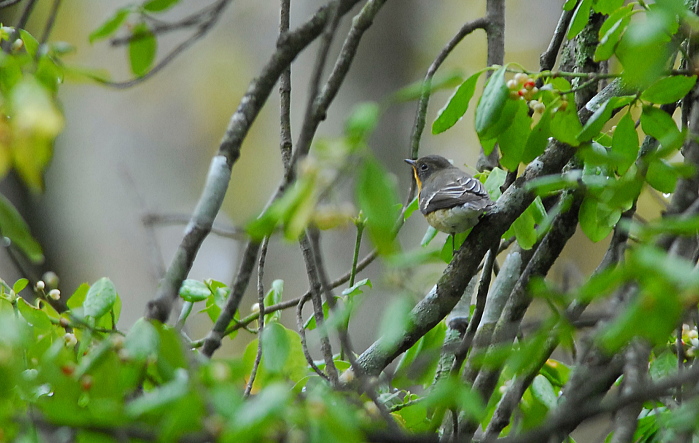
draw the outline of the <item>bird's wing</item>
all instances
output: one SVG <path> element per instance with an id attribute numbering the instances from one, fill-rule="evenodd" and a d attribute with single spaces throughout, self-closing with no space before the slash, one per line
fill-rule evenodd
<path id="1" fill-rule="evenodd" d="M 420 208 L 423 213 L 428 213 L 440 209 L 448 208 L 469 203 L 473 206 L 474 210 L 485 209 L 492 203 L 485 188 L 480 181 L 464 174 L 465 175 L 452 176 L 446 183 L 442 183 L 439 187 L 434 186 L 426 187 L 422 192 L 428 191 L 421 202 Z"/>

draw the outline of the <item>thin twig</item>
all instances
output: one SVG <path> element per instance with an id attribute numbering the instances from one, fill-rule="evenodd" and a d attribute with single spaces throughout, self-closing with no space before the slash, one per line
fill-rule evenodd
<path id="1" fill-rule="evenodd" d="M 417 158 L 419 150 L 421 136 L 424 130 L 426 119 L 426 114 L 430 96 L 430 86 L 433 78 L 439 68 L 449 55 L 455 48 L 466 36 L 479 29 L 484 29 L 487 23 L 486 18 L 482 17 L 464 24 L 461 28 L 442 49 L 429 67 L 424 79 L 420 98 L 418 102 L 415 119 L 410 140 L 410 158 Z M 415 191 L 411 189 L 409 200 L 412 200 Z"/>
<path id="2" fill-rule="evenodd" d="M 7 7 L 12 6 L 18 3 L 23 0 L 5 0 L 1 2 L 0 3 L 0 8 L 4 8 Z"/>
<path id="3" fill-rule="evenodd" d="M 397 433 L 402 433 L 388 409 L 384 403 L 380 401 L 377 393 L 372 383 L 368 380 L 361 367 L 357 365 L 356 359 L 348 332 L 344 324 L 339 324 L 337 329 L 342 351 L 349 361 L 353 372 L 361 387 L 365 394 L 370 398 L 377 408 L 382 417 L 391 431 Z M 316 269 L 326 301 L 331 311 L 337 313 L 335 297 L 330 284 L 329 284 L 322 257 L 320 245 L 319 231 L 316 227 L 312 227 L 308 230 L 315 262 Z"/>
<path id="4" fill-rule="evenodd" d="M 332 348 L 328 336 L 327 330 L 323 327 L 325 320 L 323 309 L 323 304 L 321 292 L 322 288 L 311 243 L 306 234 L 301 237 L 299 242 L 301 247 L 308 277 L 311 288 L 310 293 L 310 298 L 312 302 L 316 328 L 320 335 L 320 348 L 326 367 L 326 372 L 330 381 L 334 386 L 338 386 L 338 373 L 334 363 Z M 298 320 L 301 323 L 299 332 L 304 329 L 303 320 Z M 301 310 L 297 309 L 297 313 Z"/>
<path id="5" fill-rule="evenodd" d="M 238 309 L 254 267 L 260 244 L 252 240 L 247 243 L 237 275 L 236 280 L 232 287 L 231 293 L 226 301 L 226 303 L 212 329 L 204 340 L 202 354 L 210 358 L 214 351 L 220 347 L 222 338 L 235 313 Z"/>
<path id="6" fill-rule="evenodd" d="M 61 2 L 61 0 L 54 0 L 52 7 L 46 22 L 42 36 L 40 41 L 40 45 L 44 45 L 48 40 L 49 36 L 54 25 Z"/>
<path id="7" fill-rule="evenodd" d="M 178 21 L 171 23 L 164 22 L 144 13 L 144 18 L 151 22 L 158 23 L 150 28 L 150 33 L 154 35 L 159 35 L 174 31 L 185 29 L 190 27 L 199 26 L 215 18 L 212 16 L 221 12 L 222 3 L 228 3 L 232 0 L 220 0 L 216 3 L 213 3 L 190 15 Z M 128 44 L 135 40 L 143 37 L 138 34 L 132 34 L 122 37 L 117 37 L 110 39 L 110 45 L 115 47 Z"/>
<path id="8" fill-rule="evenodd" d="M 160 225 L 186 225 L 190 220 L 191 216 L 186 214 L 168 214 L 146 213 L 141 218 L 142 222 L 145 226 Z M 210 233 L 217 236 L 237 240 L 242 240 L 246 238 L 246 234 L 244 229 L 233 226 L 229 226 L 221 223 L 213 222 Z"/>
<path id="9" fill-rule="evenodd" d="M 249 380 L 244 392 L 244 397 L 248 397 L 250 395 L 262 357 L 262 352 L 263 334 L 265 323 L 265 294 L 263 281 L 265 261 L 267 253 L 269 241 L 269 237 L 265 237 L 261 245 L 257 268 L 257 284 L 259 317 L 258 336 L 258 345 L 257 352 Z"/>
<path id="10" fill-rule="evenodd" d="M 327 381 L 330 381 L 329 377 L 316 365 L 312 357 L 308 348 L 303 316 L 303 306 L 311 297 L 310 291 L 300 299 L 296 306 L 297 330 L 301 340 L 302 349 L 307 362 L 312 370 Z"/>
<path id="11" fill-rule="evenodd" d="M 100 79 L 95 80 L 104 85 L 118 89 L 125 89 L 139 84 L 152 77 L 168 65 L 178 56 L 184 52 L 197 41 L 209 32 L 218 20 L 222 14 L 223 9 L 227 6 L 230 0 L 222 0 L 214 6 L 214 10 L 210 15 L 209 20 L 200 23 L 196 33 L 183 41 L 168 53 L 145 74 L 127 81 L 120 82 L 116 82 Z"/>

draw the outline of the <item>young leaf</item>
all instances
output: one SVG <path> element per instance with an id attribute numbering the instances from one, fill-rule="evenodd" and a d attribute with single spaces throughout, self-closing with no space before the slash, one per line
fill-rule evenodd
<path id="1" fill-rule="evenodd" d="M 284 327 L 279 322 L 273 322 L 263 328 L 262 345 L 263 358 L 262 363 L 267 371 L 271 373 L 279 373 L 283 371 L 289 355 L 289 341 Z"/>
<path id="2" fill-rule="evenodd" d="M 284 285 L 284 281 L 280 279 L 275 279 L 272 283 L 271 288 L 266 295 L 264 299 L 265 306 L 271 306 L 279 303 L 282 299 Z M 265 315 L 265 322 L 275 321 L 279 321 L 281 318 L 281 311 L 277 311 Z"/>
<path id="3" fill-rule="evenodd" d="M 511 171 L 517 170 L 519 163 L 523 161 L 522 156 L 525 146 L 522 140 L 527 140 L 531 132 L 531 118 L 528 113 L 528 106 L 524 100 L 517 100 L 517 109 L 512 123 L 509 128 L 498 136 L 498 143 L 502 154 L 501 163 L 504 167 Z"/>
<path id="4" fill-rule="evenodd" d="M 126 336 L 124 345 L 129 357 L 134 359 L 140 362 L 144 361 L 150 357 L 156 355 L 159 347 L 160 340 L 158 332 L 150 322 L 144 318 L 140 318 L 133 325 Z"/>
<path id="5" fill-rule="evenodd" d="M 365 102 L 357 105 L 353 108 L 351 113 L 345 124 L 345 133 L 351 143 L 356 144 L 366 141 L 377 125 L 380 115 L 380 108 L 377 102 Z"/>
<path id="6" fill-rule="evenodd" d="M 652 187 L 661 192 L 666 193 L 673 193 L 677 184 L 678 176 L 677 171 L 663 159 L 655 159 L 649 164 L 646 176 L 646 180 Z"/>
<path id="7" fill-rule="evenodd" d="M 149 0 L 143 4 L 143 9 L 150 12 L 161 12 L 177 4 L 181 0 Z"/>
<path id="8" fill-rule="evenodd" d="M 662 146 L 662 151 L 668 153 L 680 148 L 684 140 L 684 134 L 678 129 L 674 120 L 669 114 L 658 108 L 650 106 L 644 106 L 641 116 L 641 125 L 644 132 L 659 141 Z"/>
<path id="9" fill-rule="evenodd" d="M 44 260 L 43 252 L 38 242 L 32 237 L 28 226 L 19 213 L 9 200 L 0 193 L 0 235 L 9 238 L 12 243 L 18 248 L 34 263 L 42 263 Z"/>
<path id="10" fill-rule="evenodd" d="M 179 291 L 179 296 L 186 301 L 194 303 L 195 302 L 206 300 L 211 294 L 209 287 L 204 283 L 200 281 L 192 279 L 185 279 L 182 284 Z"/>
<path id="11" fill-rule="evenodd" d="M 393 232 L 393 227 L 399 215 L 397 204 L 399 202 L 394 181 L 375 159 L 367 158 L 361 168 L 357 179 L 356 196 L 358 205 L 366 217 L 369 236 L 381 254 L 386 254 L 395 251 L 396 244 Z"/>
<path id="12" fill-rule="evenodd" d="M 619 121 L 615 130 L 612 141 L 611 152 L 617 159 L 616 166 L 617 172 L 621 175 L 625 174 L 628 169 L 636 160 L 639 150 L 639 144 L 638 135 L 636 131 L 635 124 L 630 114 L 626 113 Z"/>
<path id="13" fill-rule="evenodd" d="M 91 286 L 86 295 L 83 305 L 84 310 L 83 314 L 87 317 L 87 316 L 98 319 L 109 312 L 115 304 L 117 297 L 116 289 L 109 278 L 103 277 Z"/>
<path id="14" fill-rule="evenodd" d="M 24 47 L 25 47 L 28 54 L 33 57 L 36 57 L 39 47 L 39 43 L 30 33 L 23 29 L 20 29 L 20 35 L 24 43 Z"/>
<path id="15" fill-rule="evenodd" d="M 621 211 L 617 210 L 610 210 L 604 205 L 593 198 L 586 196 L 581 205 L 579 212 L 579 219 L 581 228 L 587 237 L 593 242 L 597 242 L 607 237 L 612 231 L 614 226 L 621 216 Z"/>
<path id="16" fill-rule="evenodd" d="M 479 71 L 471 76 L 458 87 L 445 106 L 439 111 L 438 116 L 435 120 L 432 126 L 432 134 L 440 134 L 450 128 L 463 117 L 468 108 L 470 101 L 474 94 L 477 82 L 483 71 Z"/>
<path id="17" fill-rule="evenodd" d="M 157 50 L 157 41 L 154 35 L 145 23 L 140 23 L 133 28 L 133 37 L 129 44 L 129 57 L 131 69 L 134 74 L 139 77 L 145 75 L 149 70 L 154 62 Z"/>
<path id="18" fill-rule="evenodd" d="M 495 71 L 489 79 L 479 100 L 475 114 L 475 128 L 478 135 L 481 140 L 491 139 L 497 137 L 499 133 L 507 129 L 507 126 L 502 127 L 503 121 L 508 126 L 510 122 L 503 115 L 509 101 L 509 97 L 510 91 L 505 82 L 504 77 L 506 70 L 504 66 Z M 508 116 L 513 116 L 517 109 L 516 105 L 513 100 L 507 112 Z"/>
<path id="19" fill-rule="evenodd" d="M 577 36 L 584 28 L 588 23 L 593 0 L 581 0 L 578 5 L 577 9 L 575 11 L 566 37 L 570 40 Z"/>
<path id="20" fill-rule="evenodd" d="M 654 83 L 647 89 L 642 92 L 641 99 L 658 104 L 666 104 L 673 103 L 680 100 L 688 94 L 694 86 L 696 82 L 697 76 L 671 76 L 663 78 Z"/>
<path id="21" fill-rule="evenodd" d="M 597 61 L 607 60 L 613 55 L 622 35 L 628 26 L 632 15 L 633 5 L 627 5 L 626 7 L 620 8 L 608 17 L 600 29 L 599 33 L 600 39 L 594 54 L 594 60 Z"/>
<path id="22" fill-rule="evenodd" d="M 551 135 L 556 139 L 571 146 L 576 147 L 580 144 L 576 136 L 582 131 L 582 126 L 575 110 L 575 106 L 569 106 L 564 110 L 557 110 L 553 115 L 550 127 Z"/>
<path id="23" fill-rule="evenodd" d="M 28 279 L 24 278 L 20 278 L 13 284 L 12 289 L 15 294 L 19 294 L 28 284 Z"/>
<path id="24" fill-rule="evenodd" d="M 550 109 L 546 109 L 537 123 L 527 138 L 522 157 L 523 163 L 528 163 L 532 161 L 541 154 L 543 153 L 548 143 L 548 140 L 551 134 L 551 121 L 552 113 Z"/>
<path id="25" fill-rule="evenodd" d="M 98 40 L 106 38 L 113 34 L 125 21 L 131 11 L 131 7 L 125 7 L 120 9 L 119 9 L 99 27 L 92 32 L 89 36 L 89 42 L 93 43 Z"/>

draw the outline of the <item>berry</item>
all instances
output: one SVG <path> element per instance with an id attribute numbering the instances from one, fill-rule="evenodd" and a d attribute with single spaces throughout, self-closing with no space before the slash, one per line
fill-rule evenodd
<path id="1" fill-rule="evenodd" d="M 528 75 L 523 73 L 517 73 L 516 75 L 515 73 L 514 79 L 517 83 L 521 84 L 525 84 L 530 79 Z"/>

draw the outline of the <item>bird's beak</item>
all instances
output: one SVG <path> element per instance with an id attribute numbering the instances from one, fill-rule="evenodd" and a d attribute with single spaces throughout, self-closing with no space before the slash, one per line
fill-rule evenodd
<path id="1" fill-rule="evenodd" d="M 409 159 L 405 159 L 404 161 L 413 167 L 415 167 L 416 164 L 416 160 Z"/>

